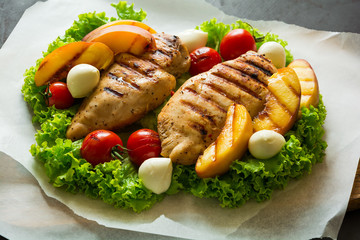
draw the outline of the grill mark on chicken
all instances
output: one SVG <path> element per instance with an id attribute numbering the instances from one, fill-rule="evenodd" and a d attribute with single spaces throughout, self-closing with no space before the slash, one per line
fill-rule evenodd
<path id="1" fill-rule="evenodd" d="M 195 90 L 188 87 L 187 87 L 182 90 L 185 91 L 186 91 L 194 95 L 195 95 L 206 102 L 214 106 L 219 110 L 222 112 L 226 113 L 227 111 L 227 110 L 223 108 L 217 103 L 213 100 L 205 97 L 206 96 L 203 96 L 201 92 L 199 93 Z"/>
<path id="2" fill-rule="evenodd" d="M 257 54 L 258 57 L 267 62 L 270 64 L 271 64 L 271 62 L 268 58 L 264 58 L 266 57 L 262 54 Z"/>
<path id="3" fill-rule="evenodd" d="M 175 51 L 173 50 L 179 47 L 178 42 L 178 38 L 176 37 L 171 36 L 168 38 L 163 38 L 161 42 L 159 44 L 162 46 L 158 49 L 160 49 L 164 52 L 172 53 Z"/>
<path id="4" fill-rule="evenodd" d="M 176 77 L 176 78 L 182 75 L 185 72 L 181 69 L 187 69 L 190 64 L 190 60 L 188 52 L 185 46 L 181 42 L 179 38 L 175 36 L 164 34 L 154 34 L 155 39 L 156 43 L 157 49 L 152 51 L 147 52 L 141 57 L 145 60 L 147 60 L 153 64 L 155 64 Z"/>
<path id="5" fill-rule="evenodd" d="M 155 53 L 161 55 L 170 59 L 172 58 L 175 52 L 174 53 L 173 45 L 175 44 L 169 43 L 170 42 L 166 39 L 163 40 L 165 41 L 164 46 L 161 46 L 163 47 L 156 50 L 155 49 Z"/>
<path id="6" fill-rule="evenodd" d="M 261 71 L 268 76 L 272 76 L 272 73 L 269 71 L 265 69 L 258 66 L 252 62 L 247 62 L 249 65 Z"/>
<path id="7" fill-rule="evenodd" d="M 246 75 L 242 75 L 241 72 L 233 68 L 231 68 L 225 65 L 221 66 L 229 69 L 224 69 L 224 71 L 220 71 L 214 72 L 212 74 L 220 78 L 221 78 L 221 80 L 230 84 L 234 86 L 247 93 L 255 98 L 262 100 L 262 98 L 255 92 L 248 88 L 248 87 L 243 85 L 236 80 L 232 78 L 229 74 L 226 74 L 227 71 L 233 71 L 240 72 L 237 74 L 240 74 L 244 77 L 246 77 Z"/>
<path id="8" fill-rule="evenodd" d="M 245 56 L 245 59 L 249 59 L 249 56 L 251 60 L 250 61 L 255 63 L 258 66 L 263 66 L 267 67 L 266 66 L 270 69 L 272 68 L 270 64 L 271 64 L 271 60 L 270 60 L 266 58 L 265 57 L 265 56 L 260 54 L 256 54 L 256 57 L 258 58 L 253 58 L 254 54 L 250 54 L 247 56 Z M 271 73 L 271 70 L 267 70 L 270 71 Z M 257 61 L 254 61 L 255 60 Z M 264 63 L 265 62 L 267 63 Z"/>
<path id="9" fill-rule="evenodd" d="M 124 94 L 113 89 L 109 87 L 105 87 L 102 89 L 106 92 L 118 97 L 120 97 L 124 96 Z"/>
<path id="10" fill-rule="evenodd" d="M 115 59 L 118 64 L 122 67 L 129 72 L 123 72 L 123 74 L 128 75 L 132 75 L 132 72 L 133 73 L 140 77 L 150 79 L 148 80 L 157 82 L 156 78 L 153 78 L 153 77 L 157 70 L 162 68 L 159 64 L 148 59 L 142 59 L 144 58 L 139 59 L 132 55 L 128 54 L 121 54 L 123 55 L 118 55 Z M 166 56 L 166 60 L 170 63 L 171 63 L 171 58 L 167 57 Z"/>
<path id="11" fill-rule="evenodd" d="M 243 55 L 242 55 L 241 59 L 247 63 L 257 68 L 267 75 L 270 76 L 275 72 L 276 72 L 276 67 L 272 64 L 270 60 L 266 59 L 263 55 L 260 55 L 254 52 L 248 52 L 247 54 Z"/>
<path id="12" fill-rule="evenodd" d="M 240 100 L 239 102 L 239 99 L 235 97 L 231 96 L 226 92 L 216 86 L 212 83 L 204 82 L 203 84 L 211 89 L 221 95 L 238 104 L 242 104 Z"/>
<path id="13" fill-rule="evenodd" d="M 162 42 L 166 43 L 167 46 L 171 48 L 175 48 L 176 47 L 177 39 L 178 41 L 178 36 L 173 35 L 173 36 L 170 37 L 172 38 L 166 39 L 164 37 L 164 41 Z"/>
<path id="14" fill-rule="evenodd" d="M 265 74 L 260 68 L 250 64 L 240 59 L 236 59 L 231 62 L 224 62 L 223 65 L 225 65 L 236 70 L 244 77 L 248 77 L 254 80 L 258 83 L 263 85 L 265 87 L 267 86 L 267 82 L 264 78 L 263 80 L 264 75 L 262 77 L 261 74 L 261 73 L 263 74 L 268 77 L 270 75 Z M 260 73 L 259 71 L 261 71 L 262 72 Z"/>
<path id="15" fill-rule="evenodd" d="M 162 49 L 157 49 L 155 52 L 168 58 L 172 58 L 171 57 L 172 54 L 170 53 L 169 55 L 169 52 L 165 51 Z"/>
<path id="16" fill-rule="evenodd" d="M 196 113 L 202 117 L 203 119 L 207 119 L 212 125 L 216 126 L 216 123 L 212 116 L 211 116 L 206 113 L 206 109 L 204 109 L 199 106 L 197 106 L 192 103 L 185 100 L 181 100 L 180 103 L 189 108 L 192 112 Z"/>
<path id="17" fill-rule="evenodd" d="M 260 81 L 259 74 L 255 73 L 248 73 L 250 72 L 243 70 L 245 69 L 237 68 L 232 65 L 224 64 L 224 66 L 227 66 L 229 68 L 233 69 L 233 70 L 238 72 L 239 75 L 243 77 L 248 79 L 248 81 L 252 81 L 251 80 L 255 81 L 265 87 L 267 86 L 267 84 L 261 80 Z M 246 64 L 250 69 L 251 67 L 251 66 L 244 62 L 242 63 Z"/>
<path id="18" fill-rule="evenodd" d="M 138 67 L 134 68 L 128 65 L 122 63 L 118 63 L 120 66 L 129 71 L 130 72 L 122 72 L 126 75 L 132 75 L 134 74 L 139 76 L 140 77 L 144 77 L 151 81 L 155 81 L 156 83 L 156 79 L 153 78 L 153 76 L 155 72 L 157 69 L 157 67 L 154 67 L 148 68 L 143 71 L 139 68 Z"/>
<path id="19" fill-rule="evenodd" d="M 223 106 L 226 110 L 230 103 L 235 103 L 243 105 L 247 108 L 249 112 L 252 117 L 256 116 L 264 107 L 266 95 L 263 96 L 263 100 L 256 98 L 241 90 L 234 91 L 235 89 L 230 85 L 226 85 L 221 82 L 221 78 L 217 78 L 210 82 L 204 82 L 200 85 L 204 86 L 201 88 L 208 91 L 207 95 L 211 96 L 211 99 L 216 99 L 216 101 L 222 101 L 218 103 Z M 225 113 L 219 112 L 216 115 L 220 115 Z M 232 91 L 228 91 L 229 88 L 233 88 Z"/>
<path id="20" fill-rule="evenodd" d="M 202 124 L 194 122 L 188 122 L 187 125 L 193 129 L 199 132 L 202 136 L 206 136 L 208 132 Z"/>
<path id="21" fill-rule="evenodd" d="M 127 82 L 128 81 L 125 81 L 123 77 L 119 77 L 114 74 L 115 73 L 110 72 L 106 75 L 112 79 L 124 84 L 131 88 L 135 89 L 136 90 L 140 90 L 140 86 L 137 84 L 131 81 Z"/>

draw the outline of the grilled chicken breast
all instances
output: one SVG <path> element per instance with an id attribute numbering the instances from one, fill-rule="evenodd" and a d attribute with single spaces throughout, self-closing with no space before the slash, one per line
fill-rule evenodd
<path id="1" fill-rule="evenodd" d="M 162 156 L 169 157 L 174 162 L 186 165 L 194 164 L 199 156 L 211 143 L 215 141 L 225 123 L 226 115 L 229 106 L 233 103 L 241 104 L 245 106 L 253 119 L 263 109 L 269 93 L 267 86 L 267 81 L 271 75 L 277 71 L 276 67 L 268 60 L 254 52 L 249 52 L 236 59 L 221 63 L 215 66 L 209 71 L 195 76 L 186 81 L 183 85 L 172 97 L 162 110 L 158 117 L 158 129 L 162 144 Z"/>
<path id="2" fill-rule="evenodd" d="M 156 51 L 145 52 L 141 59 L 148 60 L 156 64 L 161 68 L 167 72 L 175 76 L 175 78 L 179 77 L 184 73 L 188 71 L 190 66 L 190 59 L 188 51 L 186 47 L 182 43 L 179 37 L 174 35 L 162 34 L 155 34 L 156 47 Z"/>
<path id="3" fill-rule="evenodd" d="M 115 62 L 108 70 L 103 73 L 98 86 L 91 95 L 84 100 L 78 111 L 67 130 L 66 137 L 72 140 L 76 140 L 84 137 L 92 131 L 99 129 L 115 130 L 120 129 L 137 121 L 149 111 L 154 109 L 160 105 L 170 94 L 176 83 L 175 77 L 180 75 L 188 70 L 190 63 L 189 55 L 186 48 L 181 43 L 179 38 L 175 36 L 164 34 L 155 34 L 157 49 L 151 52 L 148 52 L 139 57 L 126 53 L 121 53 L 115 57 Z"/>

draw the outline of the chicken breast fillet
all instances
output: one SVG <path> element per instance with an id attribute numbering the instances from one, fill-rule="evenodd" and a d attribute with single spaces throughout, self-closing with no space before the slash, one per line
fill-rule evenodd
<path id="1" fill-rule="evenodd" d="M 155 36 L 157 49 L 151 52 L 148 52 L 139 57 L 126 53 L 121 53 L 115 57 L 115 63 L 106 71 L 102 75 L 99 84 L 92 94 L 84 100 L 67 130 L 66 137 L 72 140 L 76 140 L 84 137 L 89 133 L 95 130 L 100 129 L 115 130 L 120 129 L 137 121 L 149 111 L 154 109 L 163 103 L 163 102 L 170 94 L 176 83 L 175 77 L 189 70 L 190 60 L 187 50 L 176 36 L 164 34 L 156 34 Z"/>
<path id="2" fill-rule="evenodd" d="M 229 106 L 233 103 L 241 104 L 245 106 L 253 118 L 264 109 L 266 99 L 269 94 L 267 87 L 267 81 L 271 75 L 278 71 L 276 67 L 268 60 L 254 52 L 249 52 L 236 59 L 221 63 L 215 66 L 209 71 L 195 76 L 186 81 L 182 86 L 172 97 L 162 110 L 158 116 L 158 129 L 162 144 L 162 156 L 169 157 L 174 162 L 186 165 L 194 164 L 199 156 L 211 143 L 215 141 L 225 123 L 226 115 Z"/>

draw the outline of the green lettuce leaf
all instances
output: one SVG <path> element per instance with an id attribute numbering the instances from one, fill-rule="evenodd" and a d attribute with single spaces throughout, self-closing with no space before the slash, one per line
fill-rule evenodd
<path id="1" fill-rule="evenodd" d="M 109 22 L 109 19 L 106 17 L 104 12 L 100 13 L 92 12 L 93 13 L 88 13 L 80 14 L 77 21 L 74 21 L 73 25 L 65 32 L 65 36 L 70 37 L 74 39 L 74 41 L 81 41 L 84 36 L 96 28 Z"/>
<path id="2" fill-rule="evenodd" d="M 116 9 L 119 19 L 127 19 L 139 21 L 141 22 L 146 19 L 147 13 L 141 9 L 138 11 L 134 10 L 134 4 L 128 5 L 126 1 L 121 1 L 117 4 L 111 4 L 111 6 L 112 6 Z"/>

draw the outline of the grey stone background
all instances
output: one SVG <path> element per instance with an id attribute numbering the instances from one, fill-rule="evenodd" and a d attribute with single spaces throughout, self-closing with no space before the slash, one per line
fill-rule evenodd
<path id="1" fill-rule="evenodd" d="M 205 0 L 228 14 L 252 20 L 277 20 L 313 29 L 319 30 L 360 33 L 360 0 Z M 6 40 L 26 9 L 34 4 L 38 0 L 0 0 L 0 48 Z M 351 240 L 360 239 L 360 210 L 349 212 L 345 216 L 338 238 L 340 240 Z M 162 236 L 139 233 L 114 229 L 107 229 L 90 221 L 91 228 L 94 232 L 108 232 L 104 235 L 99 233 L 99 237 L 105 237 L 112 233 L 119 234 L 119 239 L 170 239 Z M 85 221 L 79 217 L 76 217 L 79 222 Z M 49 199 L 56 207 L 56 203 Z M 0 239 L 4 239 L 1 235 Z"/>
<path id="2" fill-rule="evenodd" d="M 205 0 L 222 10 L 227 14 L 249 19 L 254 20 L 277 20 L 313 29 L 330 31 L 349 32 L 360 33 L 360 0 Z M 0 47 L 1 47 L 23 13 L 25 9 L 33 5 L 38 0 L 0 0 Z"/>
<path id="3" fill-rule="evenodd" d="M 290 24 L 294 24 L 305 27 L 318 30 L 360 33 L 360 0 L 205 0 L 208 2 L 221 9 L 227 14 L 249 19 L 254 20 L 278 20 Z"/>

